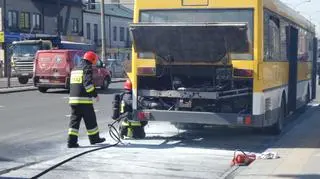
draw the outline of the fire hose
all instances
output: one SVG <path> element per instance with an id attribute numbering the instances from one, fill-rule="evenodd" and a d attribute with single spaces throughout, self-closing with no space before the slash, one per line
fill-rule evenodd
<path id="1" fill-rule="evenodd" d="M 73 156 L 66 159 L 52 166 L 38 174 L 32 177 L 31 179 L 35 179 L 40 177 L 47 173 L 64 164 L 74 159 L 84 155 L 90 153 L 101 150 L 106 149 L 117 146 L 119 144 L 123 144 L 121 140 L 120 134 L 116 127 L 114 126 L 126 117 L 126 114 L 120 116 L 110 124 L 108 124 L 110 138 L 111 137 L 116 143 L 109 145 L 104 146 L 89 150 L 85 151 Z"/>

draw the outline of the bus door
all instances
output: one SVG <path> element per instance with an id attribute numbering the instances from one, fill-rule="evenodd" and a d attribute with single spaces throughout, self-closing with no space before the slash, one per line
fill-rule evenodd
<path id="1" fill-rule="evenodd" d="M 313 43 L 313 57 L 312 61 L 313 59 L 312 70 L 312 94 L 311 99 L 315 99 L 316 97 L 317 80 L 317 72 L 318 66 L 317 62 L 318 56 L 320 54 L 317 54 L 318 50 L 318 39 L 316 38 L 314 38 Z"/>
<path id="2" fill-rule="evenodd" d="M 288 113 L 292 112 L 296 110 L 297 90 L 297 86 L 298 66 L 298 30 L 292 26 L 288 26 L 286 30 L 288 45 L 288 51 L 289 71 L 288 91 L 288 101 L 287 105 L 288 109 Z"/>

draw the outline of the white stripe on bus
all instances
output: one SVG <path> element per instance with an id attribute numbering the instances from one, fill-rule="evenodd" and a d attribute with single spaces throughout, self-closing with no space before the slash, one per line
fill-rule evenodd
<path id="1" fill-rule="evenodd" d="M 260 115 L 265 113 L 265 99 L 271 98 L 271 110 L 275 109 L 280 107 L 281 103 L 282 92 L 285 91 L 286 93 L 286 104 L 288 101 L 288 86 L 284 86 L 277 88 L 264 92 L 259 92 L 253 93 L 253 112 L 252 110 L 253 115 Z M 302 81 L 298 82 L 297 87 L 297 98 L 295 99 L 303 99 L 304 97 L 307 93 L 307 89 L 308 83 L 310 86 L 310 93 L 308 94 L 311 94 L 311 80 L 304 80 L 306 81 Z"/>

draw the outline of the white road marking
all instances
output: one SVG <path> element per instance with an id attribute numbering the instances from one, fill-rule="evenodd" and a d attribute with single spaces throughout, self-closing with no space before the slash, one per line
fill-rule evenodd
<path id="1" fill-rule="evenodd" d="M 67 97 L 63 97 L 63 99 L 69 99 L 68 95 Z"/>
<path id="2" fill-rule="evenodd" d="M 0 108 L 4 108 L 5 107 L 0 105 Z"/>

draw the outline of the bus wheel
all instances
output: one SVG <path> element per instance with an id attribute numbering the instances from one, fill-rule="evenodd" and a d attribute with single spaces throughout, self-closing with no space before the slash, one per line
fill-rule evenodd
<path id="1" fill-rule="evenodd" d="M 46 93 L 48 89 L 49 88 L 39 87 L 38 90 L 42 93 Z"/>
<path id="2" fill-rule="evenodd" d="M 284 98 L 281 103 L 281 106 L 278 113 L 278 118 L 276 123 L 268 129 L 268 133 L 273 135 L 277 135 L 281 134 L 282 130 L 283 131 L 285 116 L 285 109 Z"/>
<path id="3" fill-rule="evenodd" d="M 311 100 L 310 93 L 310 89 L 308 85 L 307 91 L 308 89 L 306 96 L 305 97 L 306 105 L 308 105 L 308 104 Z"/>
<path id="4" fill-rule="evenodd" d="M 309 86 L 308 86 L 307 90 L 308 89 L 307 93 L 305 97 L 305 104 L 301 107 L 302 108 L 297 111 L 303 113 L 306 112 L 307 108 L 308 105 L 311 100 Z"/>

